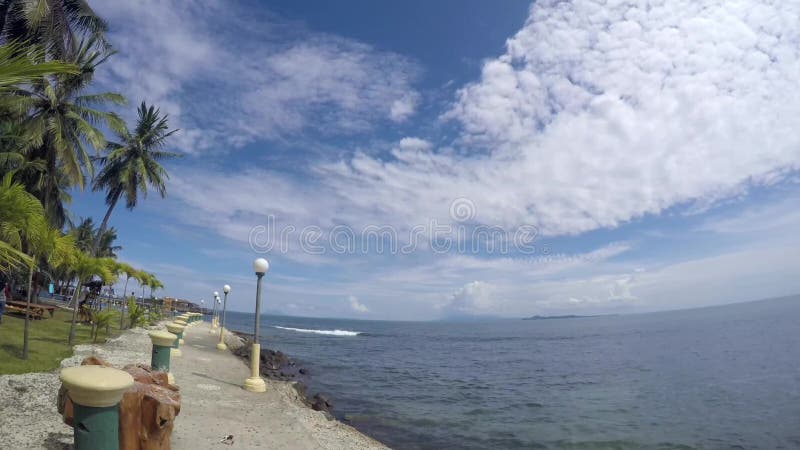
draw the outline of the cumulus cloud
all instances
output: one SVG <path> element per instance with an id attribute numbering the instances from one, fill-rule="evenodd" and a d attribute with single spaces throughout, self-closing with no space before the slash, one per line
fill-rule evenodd
<path id="1" fill-rule="evenodd" d="M 433 219 L 449 220 L 449 205 L 455 198 L 469 198 L 476 207 L 475 221 L 510 228 L 531 224 L 547 235 L 577 234 L 600 228 L 611 228 L 646 215 L 656 215 L 676 205 L 707 204 L 742 193 L 750 186 L 778 183 L 800 167 L 800 139 L 793 120 L 800 112 L 800 47 L 796 46 L 800 32 L 793 24 L 800 7 L 788 1 L 766 6 L 753 1 L 740 4 L 713 0 L 686 2 L 671 0 L 641 8 L 636 2 L 618 2 L 608 5 L 591 2 L 536 2 L 524 27 L 508 41 L 506 53 L 484 64 L 480 80 L 462 87 L 451 110 L 444 115 L 462 124 L 462 145 L 484 147 L 484 152 L 457 152 L 435 148 L 430 142 L 409 136 L 398 143 L 389 159 L 360 152 L 348 159 L 311 165 L 318 203 L 335 206 L 325 220 L 357 226 L 373 223 L 414 225 Z M 256 105 L 279 103 L 303 105 L 292 109 L 264 107 L 262 113 L 274 115 L 279 128 L 290 129 L 315 108 L 313 99 L 304 95 L 304 86 L 321 84 L 318 99 L 365 113 L 343 114 L 341 129 L 356 129 L 365 123 L 370 104 L 386 102 L 408 88 L 406 75 L 385 86 L 378 98 L 363 105 L 351 99 L 358 90 L 342 86 L 365 60 L 365 48 L 346 58 L 341 75 L 320 84 L 315 70 L 303 75 L 305 60 L 319 61 L 307 67 L 320 67 L 341 51 L 318 51 L 311 43 L 270 56 L 282 60 L 278 87 L 266 81 L 254 92 Z M 308 191 L 307 178 L 286 191 Z M 252 173 L 229 176 L 226 183 L 237 183 L 237 178 L 252 178 Z M 375 77 L 355 76 L 356 87 Z M 395 61 L 397 56 L 383 55 L 384 60 Z"/>
<path id="2" fill-rule="evenodd" d="M 575 234 L 599 228 L 611 228 L 646 215 L 658 215 L 672 206 L 699 203 L 708 204 L 743 192 L 751 186 L 775 184 L 800 167 L 800 137 L 793 129 L 800 110 L 800 46 L 800 30 L 793 25 L 799 19 L 800 5 L 792 2 L 763 3 L 754 1 L 734 3 L 717 0 L 686 2 L 671 0 L 644 5 L 639 2 L 536 2 L 524 27 L 508 41 L 506 54 L 484 63 L 481 79 L 462 88 L 446 117 L 463 125 L 462 145 L 483 147 L 486 152 L 465 156 L 448 152 L 417 152 L 399 149 L 396 161 L 386 162 L 361 154 L 348 163 L 329 168 L 338 190 L 369 204 L 408 200 L 413 209 L 397 217 L 429 216 L 453 198 L 469 197 L 477 207 L 477 220 L 508 225 L 533 224 L 546 234 Z"/>
<path id="3" fill-rule="evenodd" d="M 269 213 L 298 226 L 390 224 L 399 227 L 448 219 L 450 202 L 465 197 L 475 205 L 475 222 L 512 228 L 523 224 L 536 226 L 545 236 L 574 235 L 601 228 L 614 228 L 647 215 L 657 216 L 672 208 L 698 211 L 759 186 L 780 184 L 800 168 L 800 136 L 795 130 L 800 110 L 800 3 L 713 0 L 595 1 L 569 2 L 546 0 L 534 3 L 524 26 L 507 43 L 505 53 L 484 63 L 479 79 L 462 87 L 442 117 L 460 126 L 460 137 L 448 148 L 439 148 L 431 141 L 409 136 L 394 144 L 390 153 L 365 152 L 334 161 L 312 164 L 302 178 L 261 167 L 230 175 L 207 169 L 181 169 L 175 177 L 171 193 L 189 208 L 176 208 L 187 220 L 239 241 Z M 715 254 L 699 260 L 662 262 L 656 254 L 646 261 L 647 271 L 638 273 L 639 262 L 625 267 L 607 262 L 633 246 L 623 241 L 578 256 L 558 255 L 535 261 L 455 256 L 379 271 L 380 263 L 369 267 L 380 275 L 366 280 L 362 272 L 346 286 L 325 287 L 339 306 L 341 290 L 374 300 L 373 311 L 392 309 L 403 315 L 406 308 L 380 298 L 385 291 L 433 304 L 448 299 L 442 310 L 470 314 L 492 311 L 506 315 L 579 310 L 583 312 L 649 310 L 717 301 L 754 299 L 796 289 L 797 257 L 781 245 Z M 298 39 L 296 44 L 274 49 L 247 67 L 232 65 L 260 82 L 244 91 L 271 104 L 291 106 L 286 113 L 280 109 L 258 110 L 258 102 L 224 107 L 248 109 L 260 122 L 255 129 L 244 114 L 234 128 L 244 140 L 301 129 L 311 122 L 357 131 L 370 123 L 372 106 L 382 120 L 402 121 L 414 73 L 402 58 L 349 41 L 333 41 L 334 51 L 314 39 Z M 374 57 L 402 67 L 401 75 L 364 103 L 333 91 L 348 92 L 345 74 L 358 69 L 374 75 Z M 715 234 L 764 231 L 756 211 L 754 216 L 704 224 L 703 230 Z M 265 67 L 287 91 L 318 83 L 326 89 L 317 97 L 291 92 L 271 93 L 256 73 Z M 309 60 L 315 68 L 342 53 L 348 56 L 332 80 L 317 74 L 291 75 Z M 206 54 L 217 53 L 215 41 L 199 39 L 189 61 L 202 71 Z M 186 58 L 160 62 L 176 73 Z M 170 77 L 147 78 L 146 82 L 159 89 Z M 215 114 L 203 114 L 213 121 L 204 134 L 219 129 Z M 780 223 L 783 231 L 796 222 L 793 216 Z M 785 217 L 789 203 L 769 217 Z M 261 179 L 270 179 L 268 195 L 264 195 Z M 341 113 L 326 116 L 324 104 Z M 190 108 L 178 99 L 175 107 Z"/>
<path id="4" fill-rule="evenodd" d="M 357 313 L 363 314 L 369 312 L 369 308 L 367 306 L 360 302 L 358 298 L 352 295 L 348 297 L 348 302 L 351 310 Z"/>
<path id="5" fill-rule="evenodd" d="M 157 104 L 172 115 L 173 125 L 181 128 L 178 145 L 187 152 L 227 149 L 259 140 L 274 140 L 305 133 L 315 133 L 321 136 L 346 135 L 369 130 L 382 121 L 402 122 L 414 113 L 420 95 L 412 87 L 420 69 L 413 61 L 394 53 L 381 51 L 357 41 L 310 31 L 268 13 L 245 11 L 232 3 L 215 0 L 163 2 L 157 1 L 121 2 L 110 0 L 97 0 L 92 6 L 111 23 L 110 39 L 119 51 L 97 77 L 107 85 L 124 93 L 134 102 L 144 99 Z"/>
<path id="6" fill-rule="evenodd" d="M 472 281 L 463 286 L 450 295 L 448 301 L 442 308 L 445 314 L 452 315 L 480 315 L 497 312 L 498 301 L 495 297 L 496 288 L 491 284 L 481 281 Z"/>

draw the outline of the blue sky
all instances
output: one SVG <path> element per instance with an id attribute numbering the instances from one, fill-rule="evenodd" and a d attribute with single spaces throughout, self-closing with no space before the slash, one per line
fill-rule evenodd
<path id="1" fill-rule="evenodd" d="M 390 319 L 638 312 L 749 300 L 799 292 L 800 138 L 795 122 L 800 115 L 800 52 L 799 9 L 795 4 L 762 5 L 757 2 L 693 1 L 542 2 L 424 1 L 124 2 L 102 0 L 91 3 L 110 22 L 110 37 L 118 52 L 97 75 L 102 88 L 123 92 L 134 104 L 144 99 L 170 113 L 172 124 L 181 129 L 172 145 L 187 156 L 170 164 L 169 198 L 150 197 L 134 211 L 117 210 L 111 222 L 119 231 L 123 259 L 154 272 L 165 282 L 167 295 L 206 301 L 225 283 L 232 284 L 231 309 L 252 311 L 255 287 L 250 262 L 259 255 L 271 260 L 264 293 L 267 311 L 298 315 Z M 102 196 L 76 192 L 73 210 L 77 216 L 103 216 Z M 433 239 L 435 225 L 450 230 Z"/>

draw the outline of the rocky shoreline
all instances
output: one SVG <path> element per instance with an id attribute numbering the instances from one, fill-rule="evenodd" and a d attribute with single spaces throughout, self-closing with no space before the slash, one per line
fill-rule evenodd
<path id="1" fill-rule="evenodd" d="M 326 395 L 319 393 L 309 396 L 307 390 L 310 379 L 310 371 L 306 368 L 301 366 L 287 355 L 280 351 L 262 347 L 260 357 L 260 375 L 265 378 L 278 381 L 290 382 L 304 404 L 316 411 L 324 412 L 330 420 L 335 420 L 331 413 L 334 404 Z M 252 340 L 252 334 L 229 330 L 233 338 L 226 339 L 226 343 L 233 354 L 240 358 L 249 366 L 250 362 L 250 348 Z"/>

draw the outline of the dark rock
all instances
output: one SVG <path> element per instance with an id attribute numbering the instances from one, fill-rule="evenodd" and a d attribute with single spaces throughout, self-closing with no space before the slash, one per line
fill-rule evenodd
<path id="1" fill-rule="evenodd" d="M 310 371 L 302 367 L 281 351 L 264 348 L 260 351 L 259 360 L 260 373 L 266 379 L 291 382 L 303 402 L 315 410 L 322 411 L 329 420 L 335 420 L 330 412 L 333 407 L 332 400 L 321 394 L 317 394 L 310 398 L 306 392 L 307 386 L 310 376 Z M 248 340 L 242 347 L 235 349 L 233 353 L 249 363 L 251 345 Z"/>
<path id="2" fill-rule="evenodd" d="M 325 396 L 321 394 L 315 394 L 310 401 L 312 409 L 319 411 L 330 412 L 330 410 L 333 406 Z"/>

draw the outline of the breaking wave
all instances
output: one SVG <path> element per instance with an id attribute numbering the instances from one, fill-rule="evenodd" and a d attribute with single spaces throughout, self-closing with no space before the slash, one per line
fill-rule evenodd
<path id="1" fill-rule="evenodd" d="M 274 326 L 274 328 L 304 333 L 309 333 L 326 335 L 339 336 L 356 336 L 362 334 L 362 332 L 343 330 L 323 330 L 305 329 L 286 327 L 278 326 Z"/>

